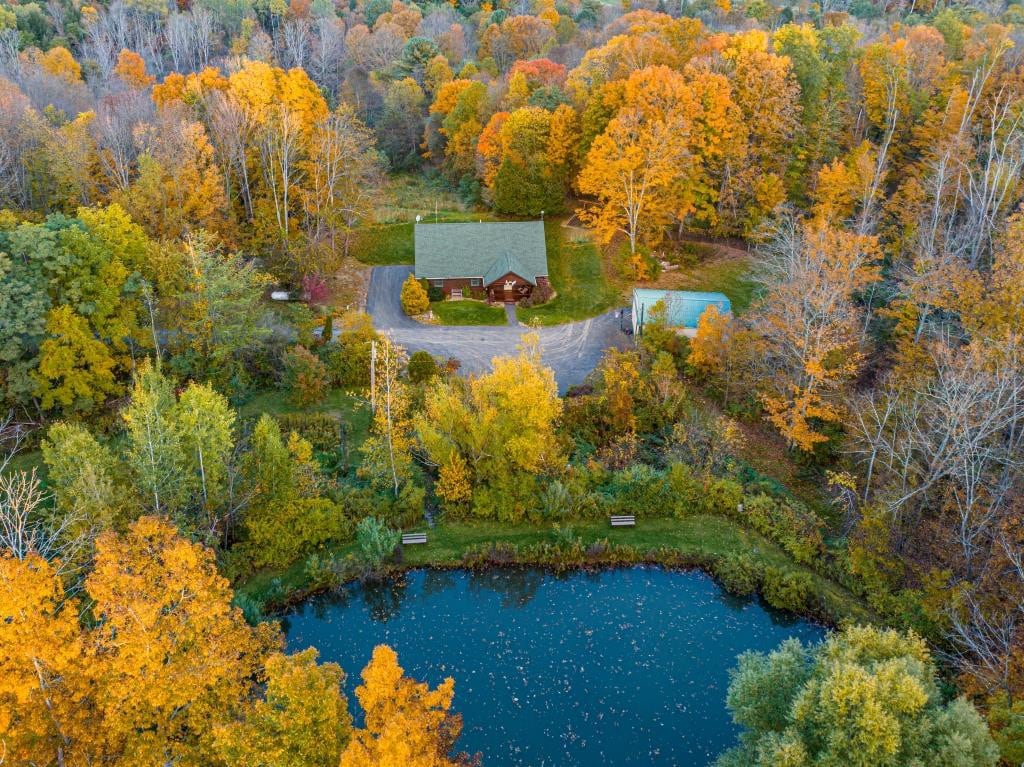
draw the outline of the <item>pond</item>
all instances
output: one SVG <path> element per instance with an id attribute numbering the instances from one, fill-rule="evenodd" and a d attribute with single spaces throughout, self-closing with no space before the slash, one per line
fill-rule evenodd
<path id="1" fill-rule="evenodd" d="M 317 646 L 322 661 L 337 661 L 346 672 L 350 707 L 357 709 L 353 691 L 375 645 L 385 642 L 394 648 L 407 675 L 435 686 L 449 675 L 455 678 L 455 705 L 465 721 L 458 749 L 482 754 L 484 767 L 555 767 L 613 765 L 710 765 L 721 751 L 733 744 L 737 732 L 724 705 L 729 672 L 741 651 L 772 649 L 788 636 L 816 642 L 825 630 L 808 622 L 784 617 L 754 601 L 732 598 L 705 574 L 645 567 L 556 575 L 539 570 L 411 571 L 399 582 L 370 587 L 348 586 L 339 594 L 313 599 L 287 616 L 283 622 L 290 651 Z"/>

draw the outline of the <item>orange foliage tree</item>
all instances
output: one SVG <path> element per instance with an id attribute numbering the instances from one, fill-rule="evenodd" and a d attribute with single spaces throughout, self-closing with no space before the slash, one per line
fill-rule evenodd
<path id="1" fill-rule="evenodd" d="M 394 651 L 385 645 L 379 645 L 374 649 L 371 661 L 362 672 L 363 684 L 356 688 L 355 694 L 365 714 L 365 727 L 353 731 L 351 739 L 341 758 L 341 767 L 455 767 L 461 762 L 448 756 L 461 729 L 461 718 L 449 713 L 454 693 L 454 679 L 448 678 L 434 690 L 405 676 Z"/>

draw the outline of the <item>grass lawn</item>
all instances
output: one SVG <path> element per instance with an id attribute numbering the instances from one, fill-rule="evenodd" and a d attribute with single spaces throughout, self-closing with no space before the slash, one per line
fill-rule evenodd
<path id="1" fill-rule="evenodd" d="M 720 517 L 696 516 L 682 520 L 672 519 L 638 520 L 636 528 L 610 528 L 605 521 L 571 523 L 574 533 L 588 543 L 604 539 L 616 544 L 629 544 L 642 549 L 669 547 L 686 554 L 724 555 L 735 552 L 747 553 L 766 565 L 772 565 L 788 571 L 801 570 L 810 573 L 816 589 L 822 594 L 834 613 L 868 623 L 875 618 L 863 603 L 836 583 L 794 563 L 782 550 L 757 534 Z M 494 542 L 528 545 L 553 540 L 553 534 L 549 529 L 526 523 L 510 524 L 491 522 L 443 524 L 428 530 L 428 544 L 403 548 L 404 562 L 411 566 L 451 566 L 461 564 L 463 552 L 472 547 Z M 300 561 L 283 571 L 263 571 L 236 589 L 241 594 L 259 600 L 277 579 L 284 592 L 303 588 L 305 584 L 304 563 Z M 357 552 L 354 543 L 332 549 L 340 557 Z"/>
<path id="2" fill-rule="evenodd" d="M 730 250 L 725 254 L 710 257 L 695 264 L 683 266 L 677 271 L 664 272 L 657 286 L 681 290 L 721 292 L 729 297 L 734 312 L 741 313 L 750 306 L 757 286 L 751 276 L 752 260 L 750 256 L 745 254 L 739 255 Z"/>
<path id="3" fill-rule="evenodd" d="M 370 265 L 412 265 L 414 261 L 414 222 L 408 220 L 403 222 L 372 225 L 360 228 L 354 231 L 350 252 L 360 262 Z M 441 222 L 471 222 L 500 220 L 491 214 L 484 212 L 470 212 L 454 210 L 438 211 L 436 221 Z M 423 215 L 423 221 L 432 224 L 435 220 L 433 212 Z"/>
<path id="4" fill-rule="evenodd" d="M 554 325 L 593 317 L 620 305 L 625 305 L 617 289 L 607 281 L 601 253 L 588 237 L 573 242 L 569 234 L 574 231 L 562 227 L 560 220 L 548 220 L 545 224 L 545 230 L 550 281 L 558 295 L 551 301 L 539 307 L 517 309 L 518 320 L 525 324 Z"/>
<path id="5" fill-rule="evenodd" d="M 469 207 L 459 199 L 458 195 L 443 178 L 427 178 L 421 173 L 397 173 L 387 175 L 383 186 L 378 195 L 379 200 L 375 206 L 375 217 L 378 222 L 387 223 L 415 220 L 415 216 L 432 217 L 435 211 L 466 211 Z"/>
<path id="6" fill-rule="evenodd" d="M 306 406 L 299 406 L 294 403 L 288 393 L 280 390 L 270 390 L 256 394 L 238 409 L 240 418 L 255 418 L 264 413 L 272 415 L 280 415 L 303 412 L 324 412 L 335 416 L 348 425 L 350 439 L 354 446 L 362 443 L 368 433 L 371 417 L 368 402 L 362 397 L 354 395 L 342 389 L 332 389 L 322 403 Z"/>
<path id="7" fill-rule="evenodd" d="M 439 301 L 431 303 L 431 309 L 441 325 L 505 325 L 507 320 L 503 307 L 489 305 L 484 302 L 472 300 L 463 300 L 461 301 Z"/>
<path id="8" fill-rule="evenodd" d="M 375 225 L 361 228 L 354 233 L 350 251 L 358 261 L 371 265 L 397 265 L 414 263 L 413 231 L 413 223 L 403 223 Z"/>

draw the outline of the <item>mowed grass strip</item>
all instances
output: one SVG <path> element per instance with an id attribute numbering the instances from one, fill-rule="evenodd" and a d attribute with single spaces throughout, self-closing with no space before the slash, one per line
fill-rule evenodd
<path id="1" fill-rule="evenodd" d="M 594 317 L 626 303 L 621 297 L 619 291 L 607 280 L 601 255 L 595 244 L 589 238 L 584 237 L 574 241 L 569 238 L 567 229 L 557 220 L 547 220 L 545 224 L 549 276 L 552 286 L 557 293 L 555 298 L 543 305 L 531 308 L 521 307 L 517 310 L 518 320 L 525 324 L 555 325 Z"/>
<path id="2" fill-rule="evenodd" d="M 469 300 L 460 301 L 439 301 L 431 303 L 431 308 L 440 325 L 459 325 L 463 326 L 484 325 L 493 326 L 506 324 L 507 320 L 503 307 L 489 305 L 481 301 Z"/>
<path id="3" fill-rule="evenodd" d="M 824 599 L 833 614 L 858 622 L 872 622 L 877 619 L 860 600 L 837 583 L 796 563 L 777 546 L 755 532 L 745 529 L 728 519 L 712 516 L 697 515 L 679 520 L 674 518 L 638 519 L 635 528 L 611 528 L 606 521 L 573 522 L 568 524 L 585 545 L 606 539 L 609 543 L 633 546 L 642 551 L 664 548 L 674 549 L 681 554 L 717 558 L 733 554 L 744 554 L 767 566 L 773 566 L 786 571 L 803 571 L 809 574 L 816 590 Z M 465 551 L 488 544 L 501 543 L 523 547 L 556 540 L 551 529 L 528 523 L 505 523 L 481 521 L 445 523 L 429 529 L 426 525 L 416 528 L 414 532 L 427 532 L 427 544 L 403 547 L 403 565 L 411 567 L 451 567 L 461 565 Z M 308 586 L 302 560 L 283 570 L 259 572 L 239 587 L 238 592 L 259 601 L 273 587 L 280 593 L 299 592 Z M 358 556 L 358 548 L 353 542 L 327 549 L 337 557 Z"/>

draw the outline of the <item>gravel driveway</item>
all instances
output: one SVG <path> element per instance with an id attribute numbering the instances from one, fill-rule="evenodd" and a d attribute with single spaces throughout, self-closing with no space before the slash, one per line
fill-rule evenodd
<path id="1" fill-rule="evenodd" d="M 461 371 L 476 373 L 489 371 L 492 357 L 513 353 L 525 328 L 521 326 L 445 326 L 421 324 L 408 317 L 401 309 L 399 296 L 402 283 L 412 271 L 411 266 L 389 266 L 373 268 L 367 299 L 367 310 L 378 330 L 385 331 L 398 343 L 410 351 L 424 350 L 441 359 L 453 357 L 461 361 Z M 619 328 L 618 310 L 588 320 L 538 329 L 543 362 L 553 369 L 561 391 L 581 383 L 598 362 L 604 350 L 610 347 L 627 348 L 632 342 Z"/>

